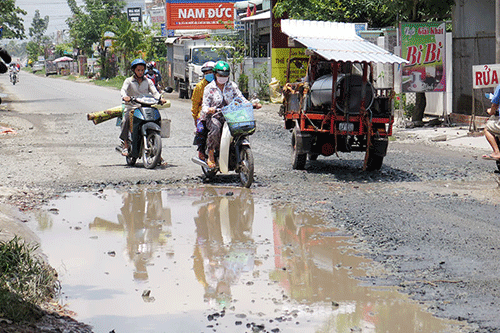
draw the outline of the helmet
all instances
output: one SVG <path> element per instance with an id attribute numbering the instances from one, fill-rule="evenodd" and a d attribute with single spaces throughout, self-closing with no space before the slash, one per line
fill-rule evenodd
<path id="1" fill-rule="evenodd" d="M 209 62 L 204 63 L 201 68 L 201 70 L 204 74 L 206 72 L 214 69 L 215 63 L 212 61 L 207 61 Z"/>
<path id="2" fill-rule="evenodd" d="M 230 67 L 228 63 L 224 61 L 218 61 L 215 65 L 213 69 L 214 71 L 222 76 L 229 76 L 230 72 Z"/>
<path id="3" fill-rule="evenodd" d="M 150 63 L 148 63 L 146 67 L 147 67 L 148 70 L 153 70 L 154 66 Z"/>
<path id="4" fill-rule="evenodd" d="M 142 59 L 134 59 L 136 60 L 132 61 L 131 66 L 131 70 L 134 71 L 135 67 L 138 65 L 144 65 L 145 68 L 146 66 L 146 62 Z"/>
<path id="5" fill-rule="evenodd" d="M 156 66 L 156 62 L 154 61 L 152 61 L 148 64 L 151 65 L 154 69 Z"/>

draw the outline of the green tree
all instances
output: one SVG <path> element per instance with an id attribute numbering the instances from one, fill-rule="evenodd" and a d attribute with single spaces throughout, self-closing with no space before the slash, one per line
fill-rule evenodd
<path id="1" fill-rule="evenodd" d="M 84 0 L 84 5 L 79 7 L 75 0 L 67 0 L 68 5 L 73 15 L 69 18 L 66 21 L 70 29 L 70 35 L 74 43 L 74 46 L 82 50 L 89 55 L 92 53 L 92 44 L 101 42 L 103 34 L 110 21 L 114 18 L 118 18 L 125 21 L 125 14 L 121 12 L 125 4 L 122 0 Z"/>
<path id="2" fill-rule="evenodd" d="M 22 39 L 26 38 L 22 15 L 27 15 L 26 11 L 23 10 L 15 5 L 15 0 L 1 0 L 0 21 L 0 25 L 3 29 L 3 38 L 16 39 Z"/>
<path id="3" fill-rule="evenodd" d="M 42 41 L 42 38 L 46 31 L 48 27 L 49 21 L 49 16 L 45 16 L 43 19 L 40 17 L 40 13 L 39 10 L 36 10 L 33 19 L 31 26 L 29 29 L 29 35 L 32 39 L 34 42 L 39 43 Z"/>
<path id="4" fill-rule="evenodd" d="M 276 16 L 281 17 L 286 12 L 289 17 L 294 19 L 315 20 L 345 22 L 368 22 L 371 27 L 384 27 L 397 24 L 400 21 L 423 22 L 434 20 L 442 20 L 451 17 L 451 10 L 456 0 L 278 0 L 273 10 Z"/>
<path id="5" fill-rule="evenodd" d="M 101 42 L 101 49 L 107 50 L 104 46 L 104 40 L 109 39 L 113 40 L 110 52 L 116 54 L 120 61 L 121 67 L 125 72 L 131 61 L 136 58 L 145 58 L 146 38 L 143 37 L 149 34 L 149 29 L 144 29 L 136 24 L 124 19 L 113 18 L 105 30 L 114 33 L 114 37 L 102 37 Z M 109 54 L 108 52 L 104 58 L 106 58 Z M 102 65 L 106 66 L 103 62 Z"/>
<path id="6" fill-rule="evenodd" d="M 319 0 L 279 0 L 273 10 L 276 15 L 280 18 L 286 12 L 290 18 L 296 19 L 329 21 L 344 22 L 368 22 L 371 27 L 386 26 L 393 23 L 396 17 L 396 13 L 391 14 L 387 4 L 390 0 Z"/>
<path id="7" fill-rule="evenodd" d="M 36 10 L 33 19 L 31 26 L 29 29 L 29 36 L 31 37 L 31 41 L 27 43 L 27 48 L 28 57 L 31 62 L 37 61 L 39 55 L 45 55 L 45 51 L 50 44 L 50 41 L 48 37 L 44 35 L 48 27 L 49 21 L 49 16 L 45 16 L 44 18 L 41 18 L 39 10 Z"/>

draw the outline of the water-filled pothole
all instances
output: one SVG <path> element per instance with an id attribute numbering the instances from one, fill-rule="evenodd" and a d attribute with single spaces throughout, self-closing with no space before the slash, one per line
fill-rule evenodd
<path id="1" fill-rule="evenodd" d="M 454 322 L 437 319 L 393 288 L 373 288 L 361 285 L 357 277 L 366 277 L 370 261 L 354 254 L 347 235 L 327 226 L 323 221 L 305 213 L 297 214 L 289 207 L 274 207 L 268 202 L 257 200 L 248 189 L 206 188 L 172 191 L 147 188 L 136 188 L 128 191 L 111 189 L 93 193 L 69 193 L 65 197 L 51 201 L 45 213 L 32 227 L 40 237 L 42 249 L 58 272 L 62 285 L 61 302 L 77 314 L 76 319 L 92 325 L 95 332 L 270 332 L 447 332 L 459 331 Z"/>

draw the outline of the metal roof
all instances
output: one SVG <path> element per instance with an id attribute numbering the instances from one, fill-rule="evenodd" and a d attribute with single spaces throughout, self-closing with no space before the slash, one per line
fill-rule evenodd
<path id="1" fill-rule="evenodd" d="M 271 14 L 270 10 L 269 10 L 257 14 L 242 18 L 241 21 L 253 21 L 258 20 L 269 19 L 271 18 Z"/>
<path id="2" fill-rule="evenodd" d="M 282 32 L 324 58 L 328 60 L 351 62 L 403 63 L 407 63 L 407 61 L 364 39 L 356 34 L 354 23 L 344 23 L 319 21 L 288 20 L 281 20 L 281 26 Z"/>

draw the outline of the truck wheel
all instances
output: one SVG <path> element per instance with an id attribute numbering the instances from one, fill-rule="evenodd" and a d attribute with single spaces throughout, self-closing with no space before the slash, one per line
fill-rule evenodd
<path id="1" fill-rule="evenodd" d="M 312 161 L 316 161 L 319 155 L 320 154 L 310 153 L 308 155 L 309 160 Z"/>
<path id="2" fill-rule="evenodd" d="M 292 168 L 296 170 L 303 170 L 305 167 L 307 156 L 307 154 L 299 154 L 297 150 L 297 132 L 300 131 L 296 128 L 294 128 L 292 134 L 292 140 L 291 144 L 292 148 Z"/>
<path id="3" fill-rule="evenodd" d="M 381 156 L 377 155 L 372 151 L 369 152 L 369 153 L 366 170 L 369 171 L 373 171 L 380 170 L 383 164 L 383 162 L 384 156 Z"/>

